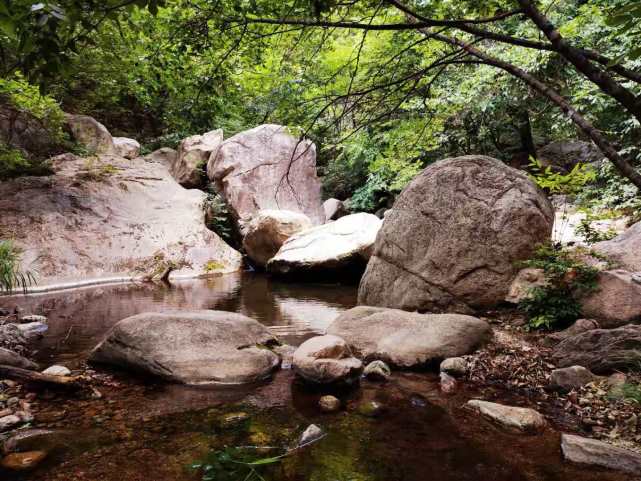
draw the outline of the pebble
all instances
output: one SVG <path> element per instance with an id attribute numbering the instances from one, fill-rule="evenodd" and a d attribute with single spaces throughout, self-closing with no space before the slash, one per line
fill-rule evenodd
<path id="1" fill-rule="evenodd" d="M 391 377 L 391 370 L 387 364 L 379 360 L 375 360 L 367 365 L 364 370 L 364 375 L 368 380 L 381 382 L 386 381 Z"/>
<path id="2" fill-rule="evenodd" d="M 440 365 L 440 371 L 448 374 L 452 376 L 464 376 L 467 371 L 467 363 L 465 359 L 460 357 L 451 357 L 453 358 L 448 358 L 442 361 Z"/>
<path id="3" fill-rule="evenodd" d="M 249 414 L 242 412 L 238 412 L 234 413 L 229 413 L 224 415 L 220 420 L 220 427 L 224 429 L 234 428 L 239 426 L 244 423 L 250 418 Z"/>
<path id="4" fill-rule="evenodd" d="M 20 417 L 14 414 L 0 418 L 0 432 L 3 432 L 13 428 L 22 423 L 22 421 Z"/>
<path id="5" fill-rule="evenodd" d="M 59 365 L 53 365 L 42 371 L 42 374 L 56 376 L 67 376 L 71 375 L 71 372 L 67 367 Z"/>
<path id="6" fill-rule="evenodd" d="M 326 413 L 330 413 L 339 411 L 341 407 L 341 401 L 337 398 L 331 395 L 327 395 L 321 397 L 318 404 L 321 411 Z"/>
<path id="7" fill-rule="evenodd" d="M 307 427 L 305 431 L 300 435 L 298 442 L 299 447 L 312 443 L 322 438 L 325 434 L 323 430 L 318 425 L 312 424 Z"/>
<path id="8" fill-rule="evenodd" d="M 31 452 L 12 453 L 3 458 L 0 464 L 7 469 L 17 471 L 24 471 L 33 469 L 47 457 L 47 453 L 43 451 L 29 451 Z"/>

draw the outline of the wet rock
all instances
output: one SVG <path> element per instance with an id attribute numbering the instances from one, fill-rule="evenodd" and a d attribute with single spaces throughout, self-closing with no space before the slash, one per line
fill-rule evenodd
<path id="1" fill-rule="evenodd" d="M 331 413 L 339 411 L 341 407 L 341 401 L 337 398 L 331 395 L 322 396 L 319 400 L 319 407 L 321 411 L 327 413 Z"/>
<path id="2" fill-rule="evenodd" d="M 290 134 L 287 128 L 279 125 L 262 125 L 255 128 L 238 134 L 222 142 L 216 154 L 211 156 L 207 165 L 207 174 L 214 183 L 217 191 L 224 197 L 234 217 L 242 223 L 248 221 L 257 211 L 267 209 L 279 209 L 300 212 L 308 216 L 314 224 L 322 224 L 325 220 L 321 202 L 321 184 L 316 172 L 316 149 L 314 144 L 306 138 L 302 140 Z"/>
<path id="3" fill-rule="evenodd" d="M 23 420 L 18 416 L 14 414 L 0 418 L 0 432 L 4 432 L 14 428 L 21 424 Z"/>
<path id="4" fill-rule="evenodd" d="M 67 376 L 71 375 L 71 370 L 64 366 L 58 365 L 53 365 L 41 372 L 45 374 L 56 376 Z"/>
<path id="5" fill-rule="evenodd" d="M 111 135 L 105 126 L 92 117 L 84 115 L 78 115 L 66 114 L 66 121 L 73 137 L 77 142 L 83 145 L 93 154 L 97 154 L 116 155 L 116 148 Z"/>
<path id="6" fill-rule="evenodd" d="M 342 338 L 331 335 L 314 337 L 304 342 L 295 352 L 293 358 L 293 367 L 296 373 L 307 381 L 318 384 L 353 383 L 357 381 L 363 369 L 361 361 L 353 357 L 349 348 Z"/>
<path id="7" fill-rule="evenodd" d="M 440 371 L 440 388 L 442 392 L 447 393 L 452 393 L 456 391 L 457 387 L 457 380 L 446 372 Z"/>
<path id="8" fill-rule="evenodd" d="M 606 328 L 618 327 L 641 319 L 641 285 L 633 281 L 631 272 L 621 270 L 601 271 L 597 279 L 597 290 L 581 299 L 581 310 L 584 315 L 598 320 L 601 327 Z"/>
<path id="9" fill-rule="evenodd" d="M 37 364 L 22 356 L 8 349 L 0 348 L 0 365 L 5 365 L 22 368 L 22 369 L 35 370 L 38 368 Z"/>
<path id="10" fill-rule="evenodd" d="M 334 198 L 330 198 L 323 202 L 323 208 L 325 215 L 327 221 L 336 220 L 340 218 L 349 214 L 349 211 L 343 202 L 339 200 Z"/>
<path id="11" fill-rule="evenodd" d="M 299 232 L 288 239 L 282 246 L 278 252 L 267 264 L 267 268 L 270 273 L 286 276 L 307 276 L 311 277 L 332 276 L 338 276 L 349 273 L 360 276 L 363 271 L 368 260 L 378 232 L 382 224 L 380 220 L 371 214 L 361 213 L 343 217 L 336 221 Z"/>
<path id="12" fill-rule="evenodd" d="M 595 376 L 587 369 L 581 366 L 571 366 L 571 367 L 556 369 L 551 372 L 550 383 L 551 387 L 563 390 L 568 390 L 577 389 L 595 380 Z"/>
<path id="13" fill-rule="evenodd" d="M 388 365 L 383 362 L 384 361 L 376 360 L 371 362 L 366 366 L 364 371 L 364 375 L 368 380 L 381 382 L 386 381 L 391 377 L 391 370 Z"/>
<path id="14" fill-rule="evenodd" d="M 312 222 L 306 215 L 296 212 L 280 210 L 263 210 L 258 212 L 244 228 L 245 234 L 243 245 L 248 256 L 259 266 L 264 267 L 271 258 L 275 256 L 285 241 L 296 234 L 312 227 Z"/>
<path id="15" fill-rule="evenodd" d="M 543 340 L 544 344 L 551 347 L 568 338 L 585 332 L 599 328 L 599 324 L 597 321 L 590 319 L 580 319 L 566 329 L 561 331 L 548 334 Z"/>
<path id="16" fill-rule="evenodd" d="M 446 311 L 467 313 L 503 302 L 518 270 L 518 262 L 530 258 L 537 245 L 550 239 L 554 217 L 553 209 L 545 194 L 523 173 L 493 158 L 475 155 L 442 160 L 427 167 L 399 195 L 391 212 L 386 217 L 376 241 L 373 254 L 360 284 L 358 302 L 362 305 L 391 307 L 409 311 L 432 312 Z"/>
<path id="17" fill-rule="evenodd" d="M 636 475 L 641 474 L 641 454 L 621 448 L 613 446 L 602 441 L 568 434 L 562 434 L 561 439 L 561 446 L 564 458 L 573 463 L 590 466 L 596 466 L 625 472 Z"/>
<path id="18" fill-rule="evenodd" d="M 202 135 L 196 135 L 188 137 L 180 142 L 175 160 L 171 167 L 171 172 L 178 183 L 187 188 L 197 188 L 204 185 L 206 178 L 206 165 L 211 155 L 216 153 L 223 140 L 223 129 L 218 129 L 206 133 Z"/>
<path id="19" fill-rule="evenodd" d="M 231 312 L 202 310 L 198 311 L 178 311 L 162 313 L 143 313 L 125 319 L 117 323 L 104 340 L 91 352 L 90 361 L 111 364 L 156 375 L 166 380 L 188 384 L 238 384 L 266 379 L 279 363 L 278 355 L 263 347 L 277 342 L 264 325 L 251 318 Z"/>
<path id="20" fill-rule="evenodd" d="M 48 324 L 41 322 L 28 322 L 30 323 L 19 324 L 15 325 L 27 341 L 29 341 L 41 337 L 48 329 Z"/>
<path id="21" fill-rule="evenodd" d="M 476 410 L 485 418 L 509 430 L 528 433 L 534 433 L 541 432 L 547 425 L 545 418 L 538 412 L 529 408 L 515 407 L 479 400 L 469 400 L 466 405 Z"/>
<path id="22" fill-rule="evenodd" d="M 116 154 L 122 157 L 129 159 L 133 159 L 139 156 L 141 147 L 140 143 L 134 139 L 123 137 L 113 137 L 113 142 L 116 150 Z"/>
<path id="23" fill-rule="evenodd" d="M 370 417 L 374 418 L 379 416 L 384 413 L 385 409 L 384 405 L 376 401 L 368 401 L 360 404 L 357 411 L 361 415 L 366 417 Z"/>
<path id="24" fill-rule="evenodd" d="M 6 455 L 13 452 L 21 452 L 39 450 L 47 451 L 48 452 L 58 447 L 68 444 L 70 439 L 72 438 L 72 434 L 66 431 L 60 431 L 45 429 L 23 429 L 15 432 L 9 439 L 4 442 L 3 451 Z"/>
<path id="25" fill-rule="evenodd" d="M 531 290 L 536 287 L 541 287 L 547 284 L 544 271 L 542 269 L 532 268 L 527 268 L 519 271 L 511 284 L 507 295 L 505 299 L 508 302 L 516 304 L 530 297 Z"/>
<path id="26" fill-rule="evenodd" d="M 491 328 L 487 323 L 475 317 L 453 314 L 421 314 L 386 308 L 363 306 L 359 306 L 342 313 L 328 328 L 326 333 L 342 337 L 359 356 L 367 360 L 380 359 L 394 366 L 409 368 L 441 361 L 446 358 L 468 354 L 491 338 Z"/>
<path id="27" fill-rule="evenodd" d="M 47 453 L 43 451 L 32 451 L 28 452 L 12 453 L 4 457 L 0 463 L 5 469 L 16 471 L 24 471 L 31 470 L 38 466 L 47 457 Z"/>
<path id="28" fill-rule="evenodd" d="M 551 353 L 551 359 L 558 367 L 583 366 L 597 374 L 607 374 L 616 370 L 637 369 L 641 362 L 641 325 L 628 325 L 619 328 L 611 329 L 595 329 L 567 338 L 555 346 Z"/>
<path id="29" fill-rule="evenodd" d="M 467 363 L 465 359 L 460 357 L 451 357 L 443 360 L 440 365 L 440 371 L 448 374 L 452 376 L 464 376 L 467 372 Z"/>
<path id="30" fill-rule="evenodd" d="M 611 240 L 597 243 L 593 247 L 594 250 L 608 257 L 608 259 L 617 263 L 620 268 L 633 272 L 641 272 L 641 222 L 637 222 L 620 235 Z"/>
<path id="31" fill-rule="evenodd" d="M 324 432 L 318 425 L 312 424 L 306 428 L 299 438 L 298 442 L 298 446 L 301 447 L 312 443 L 320 439 L 325 436 Z"/>
<path id="32" fill-rule="evenodd" d="M 47 317 L 42 315 L 38 315 L 31 314 L 31 315 L 20 316 L 20 323 L 24 324 L 28 323 L 32 323 L 34 322 L 46 324 L 48 321 Z"/>
<path id="33" fill-rule="evenodd" d="M 242 412 L 237 412 L 235 413 L 229 413 L 222 416 L 220 420 L 219 424 L 221 428 L 226 429 L 236 428 L 240 426 L 245 424 L 250 418 L 249 414 Z"/>

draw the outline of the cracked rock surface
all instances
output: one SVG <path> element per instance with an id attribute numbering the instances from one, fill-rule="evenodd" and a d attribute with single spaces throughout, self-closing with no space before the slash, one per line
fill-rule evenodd
<path id="1" fill-rule="evenodd" d="M 361 283 L 359 291 L 359 304 L 390 307 L 412 311 L 450 311 L 468 313 L 475 309 L 494 306 L 503 300 L 518 269 L 518 261 L 529 258 L 537 245 L 550 239 L 554 217 L 552 207 L 546 197 L 525 174 L 489 157 L 475 155 L 446 159 L 429 166 L 405 188 L 386 217 L 374 247 L 374 252 Z"/>

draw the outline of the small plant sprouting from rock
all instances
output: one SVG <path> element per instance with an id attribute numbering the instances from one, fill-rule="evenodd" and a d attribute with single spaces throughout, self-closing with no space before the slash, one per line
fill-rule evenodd
<path id="1" fill-rule="evenodd" d="M 20 267 L 20 263 L 22 256 L 22 250 L 9 240 L 2 240 L 0 243 L 0 293 L 11 293 L 16 289 L 22 289 L 26 294 L 28 287 L 36 283 L 36 275 L 35 271 L 22 271 Z"/>
<path id="2" fill-rule="evenodd" d="M 209 260 L 205 265 L 203 270 L 207 273 L 211 273 L 222 270 L 225 266 L 221 263 L 217 261 L 213 260 Z"/>
<path id="3" fill-rule="evenodd" d="M 519 307 L 529 316 L 529 327 L 533 329 L 559 327 L 567 325 L 579 318 L 581 314 L 580 298 L 590 292 L 596 289 L 598 270 L 586 264 L 580 257 L 580 251 L 574 251 L 548 244 L 540 246 L 532 259 L 522 263 L 523 267 L 528 267 L 542 269 L 547 282 L 546 286 L 539 286 L 531 289 L 528 297 L 519 303 Z"/>

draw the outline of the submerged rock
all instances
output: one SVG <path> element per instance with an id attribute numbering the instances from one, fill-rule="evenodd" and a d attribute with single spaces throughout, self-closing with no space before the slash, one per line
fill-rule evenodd
<path id="1" fill-rule="evenodd" d="M 628 325 L 619 328 L 611 329 L 595 329 L 567 338 L 555 346 L 551 354 L 552 361 L 559 367 L 582 366 L 597 374 L 607 374 L 615 370 L 638 369 L 641 364 L 641 325 Z"/>
<path id="2" fill-rule="evenodd" d="M 214 183 L 218 192 L 224 197 L 235 218 L 243 223 L 248 221 L 259 210 L 271 209 L 286 210 L 303 213 L 309 217 L 314 224 L 321 224 L 326 220 L 321 203 L 321 184 L 316 172 L 316 147 L 311 141 L 298 139 L 289 133 L 287 128 L 279 125 L 267 124 L 238 134 L 222 142 L 215 155 L 211 156 L 207 165 L 207 174 Z"/>
<path id="3" fill-rule="evenodd" d="M 481 156 L 465 156 L 436 162 L 425 169 L 401 193 L 384 222 L 359 289 L 359 304 L 403 309 L 409 311 L 450 311 L 468 313 L 474 309 L 491 307 L 503 301 L 518 270 L 518 261 L 530 258 L 537 245 L 550 239 L 554 217 L 552 206 L 543 192 L 523 173 L 493 158 Z"/>
<path id="4" fill-rule="evenodd" d="M 261 323 L 255 320 L 239 314 L 228 312 L 203 310 L 199 311 L 181 311 L 161 313 L 143 313 L 124 319 L 116 324 L 101 343 L 91 352 L 90 361 L 108 364 L 153 374 L 167 380 L 188 384 L 237 384 L 257 381 L 267 378 L 279 363 L 279 357 L 264 346 L 278 342 Z"/>
<path id="5" fill-rule="evenodd" d="M 618 327 L 633 322 L 641 320 L 641 285 L 634 281 L 632 273 L 622 270 L 600 271 L 597 280 L 597 290 L 582 298 L 581 299 L 581 310 L 584 315 L 598 320 L 601 327 L 606 328 Z"/>
<path id="6" fill-rule="evenodd" d="M 550 383 L 551 387 L 566 390 L 577 389 L 595 380 L 595 377 L 589 370 L 582 366 L 572 366 L 570 367 L 556 369 L 551 372 Z"/>
<path id="7" fill-rule="evenodd" d="M 312 222 L 306 215 L 296 212 L 280 210 L 260 210 L 244 228 L 245 234 L 243 241 L 243 246 L 247 254 L 258 266 L 265 267 L 268 261 L 275 256 L 285 241 L 296 234 L 312 227 Z"/>
<path id="8" fill-rule="evenodd" d="M 562 434 L 561 439 L 561 446 L 564 458 L 573 463 L 591 466 L 597 466 L 615 470 L 623 471 L 628 473 L 637 475 L 641 474 L 641 454 L 611 445 L 602 441 L 568 434 Z"/>
<path id="9" fill-rule="evenodd" d="M 455 314 L 421 314 L 392 309 L 364 306 L 358 306 L 343 313 L 326 329 L 328 334 L 342 337 L 358 355 L 368 360 L 378 359 L 399 367 L 407 368 L 420 366 L 445 359 L 470 353 L 490 339 L 492 330 L 487 323 L 475 317 Z"/>
<path id="10" fill-rule="evenodd" d="M 347 273 L 360 276 L 364 269 L 382 222 L 371 214 L 361 213 L 343 217 L 336 221 L 299 232 L 286 241 L 275 256 L 267 263 L 267 268 L 270 273 L 288 276 L 306 276 L 312 278 L 327 276 L 341 276 Z"/>
<path id="11" fill-rule="evenodd" d="M 331 413 L 339 411 L 341 407 L 341 401 L 337 398 L 331 395 L 322 396 L 319 400 L 319 407 L 321 411 L 327 413 Z"/>
<path id="12" fill-rule="evenodd" d="M 187 188 L 197 188 L 204 185 L 206 178 L 206 166 L 210 156 L 215 154 L 223 141 L 223 129 L 218 129 L 206 133 L 202 135 L 195 135 L 188 137 L 181 141 L 178 148 L 176 157 L 171 166 L 171 172 L 178 183 Z"/>
<path id="13" fill-rule="evenodd" d="M 117 155 L 129 159 L 133 159 L 139 156 L 141 147 L 139 142 L 134 139 L 123 137 L 113 137 L 113 141 Z"/>
<path id="14" fill-rule="evenodd" d="M 28 452 L 12 453 L 3 458 L 0 464 L 6 469 L 14 471 L 22 471 L 31 470 L 35 468 L 47 457 L 47 453 L 43 451 L 32 451 Z"/>
<path id="15" fill-rule="evenodd" d="M 373 381 L 380 381 L 378 382 L 387 381 L 391 376 L 391 371 L 388 365 L 382 361 L 376 360 L 371 362 L 366 366 L 364 371 L 364 375 L 368 380 Z"/>
<path id="16" fill-rule="evenodd" d="M 357 381 L 363 369 L 361 361 L 353 357 L 345 341 L 337 336 L 326 335 L 311 338 L 306 341 L 294 352 L 293 361 L 293 367 L 296 373 L 307 381 L 318 384 L 351 383 Z"/>
<path id="17" fill-rule="evenodd" d="M 0 365 L 5 365 L 31 370 L 35 370 L 39 367 L 35 363 L 11 350 L 0 347 Z"/>
<path id="18" fill-rule="evenodd" d="M 186 190 L 179 186 L 164 167 L 140 158 L 129 160 L 113 156 L 100 156 L 86 160 L 69 154 L 52 159 L 55 175 L 47 177 L 24 177 L 0 183 L 0 231 L 11 231 L 16 244 L 24 249 L 23 264 L 28 269 L 35 261 L 38 267 L 38 288 L 82 283 L 127 280 L 161 271 L 171 262 L 176 268 L 171 274 L 171 278 L 237 271 L 241 265 L 241 256 L 205 226 L 202 204 L 206 196 L 203 192 Z"/>
<path id="19" fill-rule="evenodd" d="M 478 411 L 482 416 L 507 429 L 521 432 L 534 433 L 541 432 L 547 425 L 545 418 L 538 412 L 529 408 L 515 407 L 479 400 L 471 400 L 467 402 L 468 406 Z"/>

